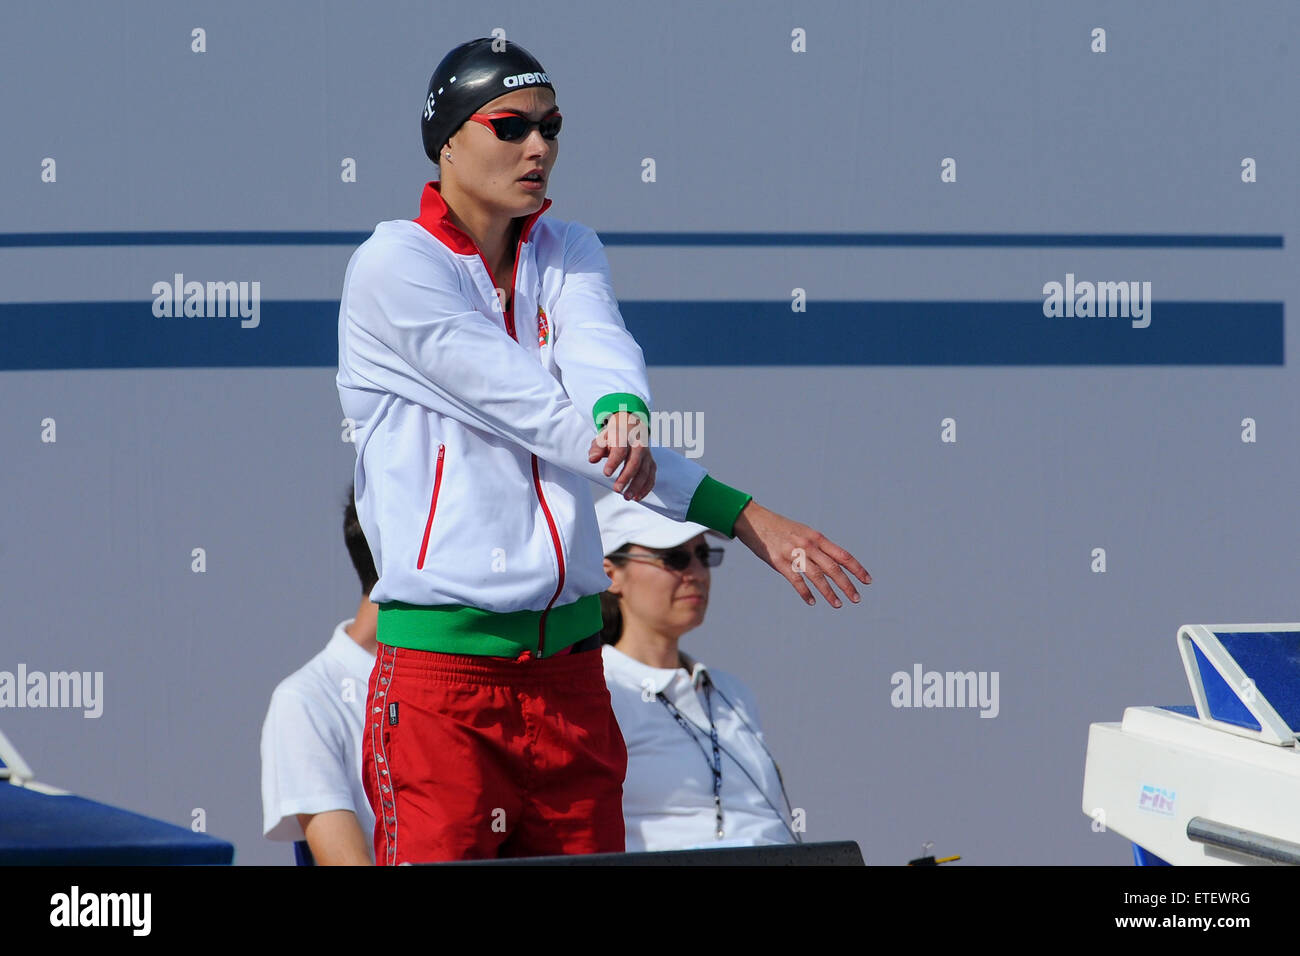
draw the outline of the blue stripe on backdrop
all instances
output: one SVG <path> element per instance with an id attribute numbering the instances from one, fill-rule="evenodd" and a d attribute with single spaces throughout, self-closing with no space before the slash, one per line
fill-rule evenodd
<path id="1" fill-rule="evenodd" d="M 961 233 L 705 233 L 599 232 L 599 237 L 606 246 L 738 246 L 925 247 L 1038 248 L 1088 247 L 1097 248 L 1232 248 L 1281 249 L 1285 245 L 1282 235 L 1157 234 Z"/>
<path id="2" fill-rule="evenodd" d="M 114 232 L 56 233 L 0 233 L 0 248 L 94 247 L 113 246 L 248 246 L 271 245 L 337 245 L 356 246 L 368 239 L 371 232 L 317 231 L 157 231 L 141 232 L 120 231 Z"/>
<path id="3" fill-rule="evenodd" d="M 1137 329 L 1125 318 L 1046 318 L 1040 302 L 863 301 L 810 303 L 807 313 L 793 313 L 786 302 L 677 302 L 623 301 L 620 310 L 651 365 L 708 366 L 809 366 L 822 365 L 903 366 L 1166 365 L 1284 365 L 1284 304 L 1280 302 L 1156 302 L 1148 329 Z M 337 301 L 262 301 L 258 328 L 242 329 L 238 318 L 155 318 L 151 302 L 0 303 L 0 370 L 232 367 L 337 367 Z"/>
<path id="4" fill-rule="evenodd" d="M 1046 233 L 873 233 L 599 232 L 600 239 L 606 246 L 829 247 L 931 247 L 1038 248 L 1086 247 L 1095 248 L 1230 248 L 1283 249 L 1284 236 L 1255 234 L 1085 234 Z M 90 247 L 109 246 L 157 246 L 358 245 L 369 237 L 369 231 L 121 231 L 72 233 L 0 233 L 0 248 Z"/>

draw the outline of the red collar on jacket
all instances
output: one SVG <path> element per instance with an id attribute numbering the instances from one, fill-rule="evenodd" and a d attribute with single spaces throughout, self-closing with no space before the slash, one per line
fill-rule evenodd
<path id="1" fill-rule="evenodd" d="M 481 255 L 480 251 L 470 237 L 453 224 L 448 215 L 448 208 L 440 193 L 440 180 L 426 183 L 421 198 L 420 215 L 414 220 L 434 236 L 458 254 L 469 255 Z M 540 209 L 524 219 L 519 242 L 527 242 L 534 223 L 553 203 L 548 196 Z"/>

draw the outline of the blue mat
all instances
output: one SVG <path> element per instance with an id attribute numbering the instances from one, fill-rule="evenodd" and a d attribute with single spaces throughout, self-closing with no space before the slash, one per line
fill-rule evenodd
<path id="1" fill-rule="evenodd" d="M 228 865 L 233 861 L 234 845 L 204 834 L 73 795 L 51 795 L 0 782 L 0 865 Z"/>

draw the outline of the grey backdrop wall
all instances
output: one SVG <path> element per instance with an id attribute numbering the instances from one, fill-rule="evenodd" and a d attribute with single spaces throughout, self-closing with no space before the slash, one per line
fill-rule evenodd
<path id="1" fill-rule="evenodd" d="M 716 576 L 709 620 L 685 646 L 748 681 L 810 839 L 857 839 L 870 863 L 904 863 L 927 840 L 974 863 L 1127 863 L 1127 843 L 1093 829 L 1079 808 L 1088 722 L 1118 719 L 1125 705 L 1189 702 L 1173 637 L 1182 622 L 1296 621 L 1298 379 L 1287 351 L 1300 284 L 1291 233 L 1297 221 L 1295 3 L 1025 3 L 471 4 L 75 3 L 7 6 L 1 15 L 0 290 L 0 435 L 3 439 L 0 669 L 103 671 L 103 712 L 0 708 L 0 725 L 47 783 L 187 826 L 201 807 L 208 832 L 235 842 L 237 863 L 289 863 L 290 849 L 261 839 L 258 736 L 271 688 L 318 650 L 359 594 L 340 536 L 341 507 L 353 464 L 333 383 L 337 300 L 348 255 L 378 220 L 415 216 L 421 184 L 432 177 L 415 125 L 429 72 L 450 46 L 500 27 L 545 63 L 567 118 L 547 215 L 588 223 L 605 238 L 626 321 L 647 349 L 657 407 L 699 417 L 706 467 L 853 550 L 875 577 L 859 607 L 811 608 L 737 544 Z M 261 320 L 155 318 L 152 287 L 174 277 L 261 282 Z M 1046 318 L 1043 284 L 1087 280 L 1151 282 L 1151 325 L 1141 330 L 1122 318 Z M 998 672 L 999 709 L 893 707 L 892 674 L 923 670 Z M 806 290 L 807 312 L 791 311 L 793 289 Z"/>

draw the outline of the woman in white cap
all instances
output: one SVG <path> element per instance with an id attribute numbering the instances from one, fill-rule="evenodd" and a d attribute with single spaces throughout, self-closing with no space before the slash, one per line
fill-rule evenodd
<path id="1" fill-rule="evenodd" d="M 596 507 L 610 588 L 601 598 L 604 621 L 602 652 L 606 681 L 628 754 L 623 800 L 627 852 L 799 842 L 778 767 L 766 745 L 751 692 L 736 677 L 703 664 L 679 649 L 681 636 L 703 624 L 708 604 L 711 568 L 720 565 L 724 552 L 705 536 L 717 535 L 701 524 L 673 521 L 617 494 L 598 493 Z"/>

